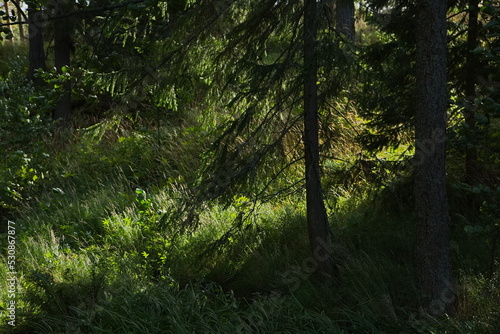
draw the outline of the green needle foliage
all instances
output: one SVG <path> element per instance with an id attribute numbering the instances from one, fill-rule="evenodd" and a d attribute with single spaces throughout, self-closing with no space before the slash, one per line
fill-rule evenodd
<path id="1" fill-rule="evenodd" d="M 456 314 L 431 317 L 424 312 L 415 280 L 414 171 L 415 75 L 415 33 L 417 4 L 413 1 L 356 1 L 356 40 L 350 43 L 336 30 L 329 14 L 333 1 L 319 1 L 317 38 L 319 126 L 321 176 L 330 228 L 336 240 L 331 255 L 339 268 L 339 281 L 318 283 L 313 277 L 318 264 L 309 251 L 304 184 L 303 121 L 303 3 L 299 1 L 240 0 L 195 1 L 107 0 L 77 2 L 67 18 L 73 22 L 71 65 L 58 72 L 54 68 L 54 17 L 52 1 L 15 1 L 40 10 L 48 71 L 38 70 L 36 84 L 26 78 L 30 67 L 27 46 L 17 26 L 9 28 L 12 41 L 0 40 L 0 281 L 2 286 L 12 274 L 7 266 L 9 219 L 16 225 L 16 327 L 8 324 L 9 290 L 0 288 L 0 332 L 13 333 L 497 333 L 500 327 L 499 218 L 498 28 L 499 12 L 496 2 L 483 1 L 478 8 L 477 47 L 469 51 L 468 38 L 471 1 L 448 1 L 448 88 L 447 168 L 454 277 L 452 289 Z M 51 117 L 66 84 L 71 84 L 71 126 L 61 131 Z M 473 99 L 465 93 L 467 59 L 472 53 L 477 61 L 477 80 Z M 479 168 L 473 182 L 465 175 L 466 155 L 475 149 Z M 463 116 L 472 110 L 475 114 L 472 124 Z"/>

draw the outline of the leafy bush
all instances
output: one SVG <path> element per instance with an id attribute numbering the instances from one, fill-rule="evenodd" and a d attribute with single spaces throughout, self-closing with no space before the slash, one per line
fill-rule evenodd
<path id="1" fill-rule="evenodd" d="M 0 209 L 5 213 L 17 208 L 21 202 L 31 198 L 36 191 L 36 187 L 42 179 L 46 178 L 50 172 L 47 162 L 50 157 L 47 147 L 47 142 L 51 136 L 52 122 L 49 117 L 50 103 L 41 91 L 36 91 L 27 79 L 23 71 L 26 60 L 20 56 L 16 56 L 6 61 L 10 64 L 8 74 L 0 79 L 0 150 L 5 154 L 0 164 Z"/>

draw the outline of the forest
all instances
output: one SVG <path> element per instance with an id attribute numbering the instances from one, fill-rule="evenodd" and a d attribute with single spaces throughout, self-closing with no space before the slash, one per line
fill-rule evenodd
<path id="1" fill-rule="evenodd" d="M 0 333 L 294 333 L 500 333 L 500 3 L 495 0 L 5 0 L 0 2 Z"/>

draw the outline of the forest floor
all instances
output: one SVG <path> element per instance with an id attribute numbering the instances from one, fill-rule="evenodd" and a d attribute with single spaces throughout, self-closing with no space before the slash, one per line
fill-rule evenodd
<path id="1" fill-rule="evenodd" d="M 8 235 L 15 238 L 15 262 L 11 268 L 5 265 L 0 267 L 0 278 L 4 283 L 15 277 L 17 290 L 4 289 L 0 292 L 1 324 L 3 333 L 365 333 L 500 333 L 500 276 L 497 269 L 491 276 L 477 234 L 454 230 L 455 281 L 434 305 L 419 305 L 413 271 L 413 234 L 410 192 L 404 182 L 393 188 L 347 192 L 328 203 L 331 228 L 335 238 L 332 256 L 340 268 L 340 278 L 319 282 L 314 279 L 315 261 L 309 254 L 303 194 L 272 201 L 251 203 L 246 195 L 235 196 L 230 204 L 204 203 L 196 214 L 196 227 L 182 230 L 168 222 L 186 192 L 180 176 L 170 172 L 171 166 L 184 163 L 167 141 L 158 152 L 154 131 L 138 131 L 116 137 L 107 129 L 101 141 L 90 141 L 88 135 L 77 134 L 72 143 L 52 151 L 37 169 L 26 173 L 43 179 L 24 196 L 17 210 L 9 215 L 9 227 L 2 226 L 2 262 L 7 263 Z M 456 315 L 430 318 L 421 310 L 441 306 L 448 303 L 455 305 Z M 12 313 L 11 301 L 16 303 Z"/>

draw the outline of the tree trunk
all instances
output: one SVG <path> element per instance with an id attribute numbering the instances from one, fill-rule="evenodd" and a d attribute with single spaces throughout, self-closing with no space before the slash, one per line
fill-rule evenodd
<path id="1" fill-rule="evenodd" d="M 6 23 L 9 24 L 9 28 L 10 26 L 11 21 L 10 18 L 10 11 L 8 1 L 4 1 L 4 6 L 5 14 L 7 18 Z"/>
<path id="2" fill-rule="evenodd" d="M 464 117 L 467 128 L 467 147 L 465 159 L 465 182 L 471 185 L 475 185 L 478 181 L 479 168 L 476 143 L 476 126 L 475 113 L 476 107 L 475 103 L 478 62 L 476 55 L 471 52 L 477 47 L 478 33 L 478 0 L 469 0 L 469 13 L 467 43 L 467 50 L 465 70 L 465 84 L 464 88 L 466 100 L 466 106 L 464 109 Z M 477 195 L 472 193 L 467 196 L 469 207 L 474 214 L 479 214 L 479 205 Z"/>
<path id="3" fill-rule="evenodd" d="M 24 32 L 24 27 L 23 23 L 18 24 L 19 34 L 20 41 L 24 41 L 26 38 Z M 18 18 L 21 18 L 22 16 L 22 12 L 20 8 L 17 8 L 17 14 Z"/>
<path id="4" fill-rule="evenodd" d="M 416 129 L 415 168 L 416 262 L 417 282 L 422 295 L 421 304 L 425 312 L 435 315 L 453 311 L 453 303 L 456 297 L 452 285 L 452 272 L 450 246 L 448 202 L 446 188 L 445 155 L 445 140 L 447 101 L 446 60 L 446 2 L 441 0 L 420 0 L 417 33 L 417 67 L 416 108 Z"/>
<path id="5" fill-rule="evenodd" d="M 18 21 L 21 22 L 23 21 L 28 22 L 29 20 L 28 18 L 21 7 L 20 2 L 15 0 L 10 0 L 16 8 L 17 16 Z M 20 41 L 24 41 L 26 38 L 24 32 L 24 23 L 19 23 L 18 26 L 19 33 L 19 37 Z"/>
<path id="6" fill-rule="evenodd" d="M 316 38 L 317 32 L 317 4 L 316 0 L 305 0 L 304 17 L 304 112 L 304 146 L 305 152 L 307 220 L 310 243 L 313 259 L 314 257 L 316 272 L 321 280 L 332 276 L 334 267 L 331 258 L 330 233 L 328 220 L 324 203 L 320 175 L 318 130 L 318 111 L 317 70 Z"/>
<path id="7" fill-rule="evenodd" d="M 72 47 L 72 23 L 71 18 L 67 18 L 54 21 L 54 35 L 55 42 L 54 46 L 55 52 L 55 67 L 59 73 L 63 73 L 62 68 L 70 66 L 70 59 Z M 71 119 L 71 86 L 68 81 L 63 87 L 63 92 L 55 108 L 53 116 L 54 120 L 59 120 L 61 128 L 65 128 L 69 127 Z M 66 8 L 62 8 L 60 7 L 56 7 L 56 11 L 59 15 L 64 14 Z"/>
<path id="8" fill-rule="evenodd" d="M 7 19 L 6 22 L 7 23 L 10 30 L 12 31 L 10 24 L 11 23 L 10 16 L 10 12 L 9 5 L 8 1 L 4 1 L 4 7 Z M 8 40 L 6 41 L 8 42 L 12 42 L 12 39 Z"/>
<path id="9" fill-rule="evenodd" d="M 29 39 L 29 66 L 28 75 L 31 80 L 36 84 L 42 84 L 42 80 L 39 78 L 35 78 L 35 70 L 39 69 L 46 70 L 45 57 L 43 37 L 43 31 L 44 23 L 40 20 L 42 12 L 34 7 L 28 7 L 28 17 Z"/>
<path id="10" fill-rule="evenodd" d="M 336 8 L 335 13 L 336 21 L 336 27 L 337 31 L 344 35 L 347 40 L 354 43 L 355 37 L 355 13 L 354 0 L 336 0 Z"/>

